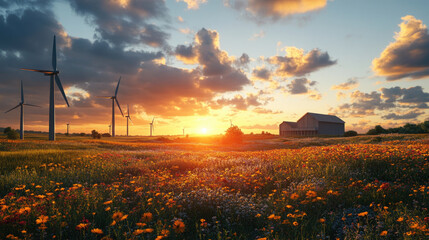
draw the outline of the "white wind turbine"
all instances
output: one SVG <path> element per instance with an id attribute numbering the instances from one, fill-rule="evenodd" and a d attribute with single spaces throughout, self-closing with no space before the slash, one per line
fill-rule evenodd
<path id="1" fill-rule="evenodd" d="M 133 125 L 133 123 L 130 116 L 129 107 L 127 103 L 127 115 L 125 116 L 127 119 L 127 136 L 129 136 L 129 128 L 128 119 Z"/>
<path id="2" fill-rule="evenodd" d="M 152 136 L 154 132 L 154 122 L 155 116 L 150 124 L 149 122 L 150 126 L 150 136 Z"/>
<path id="3" fill-rule="evenodd" d="M 122 116 L 124 117 L 124 116 L 119 103 L 117 99 L 117 95 L 119 87 L 120 81 L 121 81 L 121 77 L 120 77 L 115 91 L 115 95 L 113 96 L 98 96 L 96 97 L 103 98 L 112 99 L 112 137 L 115 137 L 115 101 L 120 111 Z"/>
<path id="4" fill-rule="evenodd" d="M 11 109 L 5 112 L 6 113 L 7 113 L 19 107 L 21 107 L 20 112 L 21 112 L 20 117 L 20 139 L 24 139 L 24 106 L 41 107 L 39 106 L 25 103 L 24 101 L 23 84 L 21 80 L 21 101 L 18 105 Z"/>
<path id="5" fill-rule="evenodd" d="M 56 38 L 54 34 L 53 44 L 52 57 L 52 66 L 53 70 L 49 70 L 29 69 L 21 68 L 21 70 L 31 71 L 43 73 L 46 76 L 50 76 L 50 91 L 49 114 L 49 140 L 55 140 L 55 109 L 54 88 L 55 82 L 59 89 L 68 107 L 70 107 L 60 80 L 59 75 L 58 77 L 59 72 L 57 69 L 56 43 Z"/>

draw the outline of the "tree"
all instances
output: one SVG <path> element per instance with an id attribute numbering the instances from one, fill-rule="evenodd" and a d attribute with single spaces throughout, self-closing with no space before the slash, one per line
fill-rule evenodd
<path id="1" fill-rule="evenodd" d="M 20 136 L 18 132 L 12 129 L 6 133 L 8 139 L 14 139 L 12 140 L 17 139 L 20 137 Z"/>
<path id="2" fill-rule="evenodd" d="M 101 138 L 101 134 L 99 134 L 96 130 L 92 130 L 91 133 L 91 135 L 95 140 L 96 138 L 99 139 Z"/>
<path id="3" fill-rule="evenodd" d="M 241 129 L 236 126 L 230 126 L 226 131 L 226 133 L 223 139 L 223 142 L 226 143 L 242 143 L 244 134 L 241 130 Z"/>
<path id="4" fill-rule="evenodd" d="M 356 131 L 352 130 L 345 132 L 344 135 L 346 137 L 357 136 L 358 135 Z"/>
<path id="5" fill-rule="evenodd" d="M 10 127 L 6 127 L 8 128 L 5 128 L 3 132 L 5 133 L 3 134 L 6 134 L 11 131 L 12 131 L 12 128 Z"/>

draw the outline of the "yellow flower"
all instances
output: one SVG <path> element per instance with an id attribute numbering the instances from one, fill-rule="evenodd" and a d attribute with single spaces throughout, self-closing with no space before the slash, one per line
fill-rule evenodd
<path id="1" fill-rule="evenodd" d="M 176 220 L 173 225 L 173 229 L 174 229 L 176 233 L 183 233 L 185 229 L 185 224 L 180 220 Z"/>
<path id="2" fill-rule="evenodd" d="M 97 228 L 93 229 L 92 228 L 91 232 L 97 234 L 103 234 L 103 231 L 101 229 Z"/>
<path id="3" fill-rule="evenodd" d="M 49 217 L 44 215 L 40 215 L 38 219 L 36 220 L 36 224 L 42 224 L 46 223 L 49 219 Z"/>
<path id="4" fill-rule="evenodd" d="M 380 234 L 380 236 L 386 236 L 388 232 L 386 231 L 382 231 Z"/>

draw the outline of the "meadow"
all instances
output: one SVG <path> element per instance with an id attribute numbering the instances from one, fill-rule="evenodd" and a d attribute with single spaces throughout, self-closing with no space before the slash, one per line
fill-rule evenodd
<path id="1" fill-rule="evenodd" d="M 60 136 L 56 142 L 45 141 L 46 136 L 30 135 L 24 141 L 0 139 L 0 239 L 231 239 L 429 239 L 429 135 L 397 135 L 361 136 L 346 138 L 281 138 L 274 136 L 247 136 L 243 145 L 223 145 L 210 138 L 141 138 L 137 137 L 94 140 L 87 137 L 70 137 Z"/>

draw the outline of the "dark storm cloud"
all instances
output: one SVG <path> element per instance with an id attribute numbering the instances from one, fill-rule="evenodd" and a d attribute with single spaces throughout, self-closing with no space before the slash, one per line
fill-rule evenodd
<path id="1" fill-rule="evenodd" d="M 387 103 L 395 102 L 404 103 L 411 103 L 420 104 L 429 102 L 429 93 L 423 91 L 423 89 L 420 85 L 415 87 L 405 88 L 396 87 L 388 88 L 382 88 L 381 90 L 383 94 L 383 98 L 385 98 Z"/>
<path id="2" fill-rule="evenodd" d="M 372 67 L 377 75 L 386 77 L 388 81 L 398 80 L 404 78 L 419 79 L 429 76 L 429 36 L 426 25 L 424 25 L 422 21 L 417 19 L 413 16 L 408 15 L 402 18 L 403 22 L 399 25 L 401 30 L 395 35 L 395 42 L 391 43 L 384 49 L 379 58 L 375 58 L 372 63 Z"/>
<path id="3" fill-rule="evenodd" d="M 337 60 L 332 60 L 327 52 L 322 52 L 318 49 L 314 49 L 307 53 L 304 53 L 304 50 L 293 47 L 287 47 L 286 50 L 286 56 L 275 56 L 268 59 L 269 62 L 277 67 L 276 72 L 278 76 L 286 77 L 297 76 L 302 76 L 318 70 L 321 68 L 329 66 L 336 64 Z"/>
<path id="4" fill-rule="evenodd" d="M 310 87 L 315 85 L 318 82 L 308 80 L 307 78 L 299 78 L 291 81 L 291 83 L 287 85 L 288 92 L 291 94 L 305 94 L 310 92 Z"/>
<path id="5" fill-rule="evenodd" d="M 144 43 L 151 46 L 157 47 L 166 45 L 166 39 L 170 36 L 158 27 L 148 22 L 153 19 L 164 20 L 168 19 L 166 6 L 164 1 L 150 0 L 133 0 L 121 2 L 117 1 L 91 0 L 93 1 L 83 0 L 68 0 L 75 11 L 88 19 L 95 26 L 100 38 L 108 41 L 116 45 L 133 44 Z"/>

